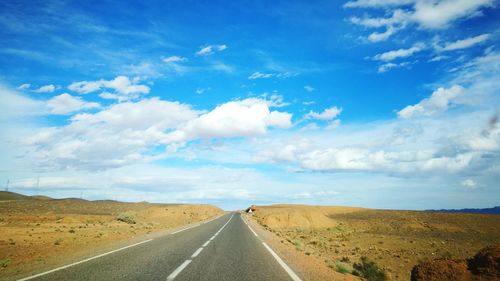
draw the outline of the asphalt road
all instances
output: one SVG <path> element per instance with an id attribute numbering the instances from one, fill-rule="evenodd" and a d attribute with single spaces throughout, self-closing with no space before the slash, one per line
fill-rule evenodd
<path id="1" fill-rule="evenodd" d="M 50 272 L 40 276 L 32 276 L 23 280 L 180 280 L 271 280 L 275 281 L 284 280 L 300 280 L 286 269 L 286 265 L 271 253 L 266 246 L 252 231 L 244 222 L 239 213 L 231 213 L 209 222 L 179 232 L 175 232 L 108 254 Z"/>

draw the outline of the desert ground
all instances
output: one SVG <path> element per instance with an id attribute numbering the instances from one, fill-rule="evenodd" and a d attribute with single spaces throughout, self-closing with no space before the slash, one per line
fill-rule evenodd
<path id="1" fill-rule="evenodd" d="M 135 238 L 147 236 L 177 228 L 195 222 L 209 219 L 224 213 L 222 209 L 209 205 L 154 204 L 145 202 L 137 203 L 128 203 L 112 201 L 90 201 L 79 199 L 52 199 L 42 196 L 31 197 L 7 192 L 0 192 L 0 279 L 10 279 L 23 273 L 43 270 L 80 257 L 93 254 L 107 248 L 111 249 L 122 243 L 128 243 Z"/>
<path id="2" fill-rule="evenodd" d="M 369 258 L 364 262 L 372 263 L 384 272 L 388 280 L 410 280 L 411 269 L 419 263 L 440 258 L 450 258 L 459 259 L 470 258 L 485 246 L 492 245 L 500 241 L 500 216 L 477 214 L 382 210 L 358 208 L 292 205 L 273 205 L 271 206 L 256 206 L 256 211 L 248 215 L 248 219 L 253 219 L 256 223 L 279 239 L 281 244 L 293 248 L 305 257 L 323 262 L 333 271 L 344 273 L 346 277 L 355 272 L 355 264 L 360 265 L 362 257 Z"/>

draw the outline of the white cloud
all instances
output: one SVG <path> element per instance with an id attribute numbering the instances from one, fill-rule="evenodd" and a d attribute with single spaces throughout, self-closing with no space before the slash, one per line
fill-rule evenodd
<path id="1" fill-rule="evenodd" d="M 172 142 L 184 141 L 199 138 L 220 138 L 245 137 L 262 135 L 266 133 L 268 127 L 287 128 L 291 126 L 291 114 L 269 110 L 267 101 L 261 99 L 251 98 L 246 100 L 228 102 L 216 107 L 215 109 L 194 119 L 189 121 L 177 130 L 169 134 L 169 140 Z"/>
<path id="2" fill-rule="evenodd" d="M 170 70 L 176 73 L 180 74 L 184 73 L 188 71 L 188 67 L 181 65 L 182 62 L 186 62 L 188 59 L 184 57 L 178 56 L 171 56 L 169 57 L 163 58 L 162 60 Z"/>
<path id="3" fill-rule="evenodd" d="M 265 93 L 261 95 L 265 100 L 267 104 L 270 108 L 273 107 L 277 108 L 284 107 L 290 105 L 290 103 L 284 101 L 284 97 L 276 92 L 272 92 L 274 93 L 270 95 L 268 99 L 268 93 Z"/>
<path id="4" fill-rule="evenodd" d="M 474 189 L 477 188 L 477 184 L 474 180 L 470 179 L 467 179 L 465 180 L 461 183 L 462 185 L 463 186 L 470 189 Z"/>
<path id="5" fill-rule="evenodd" d="M 124 100 L 132 98 L 136 98 L 143 94 L 148 94 L 150 90 L 149 86 L 136 84 L 138 82 L 134 80 L 132 82 L 128 77 L 124 76 L 118 76 L 112 80 L 103 80 L 103 79 L 96 81 L 82 81 L 73 83 L 68 86 L 68 89 L 78 93 L 84 94 L 94 92 L 104 88 L 105 89 L 110 89 L 114 90 L 118 100 L 118 94 Z"/>
<path id="6" fill-rule="evenodd" d="M 17 87 L 17 89 L 22 90 L 29 89 L 31 86 L 31 84 L 25 83 L 26 84 L 21 84 L 21 85 Z"/>
<path id="7" fill-rule="evenodd" d="M 412 4 L 417 0 L 356 0 L 354 1 L 350 1 L 344 4 L 344 7 L 349 8 L 382 8 L 394 6 L 394 7 Z"/>
<path id="8" fill-rule="evenodd" d="M 208 45 L 204 47 L 200 48 L 201 49 L 197 52 L 196 53 L 197 56 L 205 56 L 210 55 L 216 52 L 216 51 L 219 52 L 224 50 L 228 48 L 227 47 L 225 44 L 220 44 L 222 45 Z"/>
<path id="9" fill-rule="evenodd" d="M 270 73 L 265 73 L 257 72 L 253 72 L 248 78 L 248 79 L 253 80 L 257 79 L 270 78 L 274 76 L 274 74 Z"/>
<path id="10" fill-rule="evenodd" d="M 67 114 L 75 112 L 86 109 L 96 108 L 100 106 L 98 103 L 92 102 L 88 102 L 84 101 L 79 97 L 75 97 L 70 95 L 64 92 L 63 94 L 56 96 L 51 99 L 47 101 L 47 105 L 50 109 L 52 114 Z"/>
<path id="11" fill-rule="evenodd" d="M 429 62 L 436 62 L 447 59 L 449 57 L 445 56 L 443 56 L 439 55 L 441 56 L 436 56 L 429 60 Z"/>
<path id="12" fill-rule="evenodd" d="M 332 121 L 327 125 L 326 129 L 330 129 L 330 130 L 338 128 L 341 124 L 341 120 L 339 119 L 337 119 Z"/>
<path id="13" fill-rule="evenodd" d="M 426 29 L 446 29 L 456 21 L 482 15 L 481 9 L 493 6 L 494 0 L 478 0 L 474 1 L 466 0 L 445 0 L 441 1 L 427 0 L 359 0 L 357 1 L 349 1 L 343 6 L 349 8 L 368 8 L 383 9 L 393 14 L 389 17 L 371 17 L 368 15 L 363 18 L 351 17 L 350 21 L 355 24 L 371 28 L 386 28 L 383 32 L 374 32 L 369 35 L 368 39 L 373 42 L 384 41 L 397 32 L 405 28 L 411 24 L 416 24 L 420 27 Z"/>
<path id="14" fill-rule="evenodd" d="M 304 90 L 308 92 L 312 92 L 316 89 L 312 87 L 313 86 L 307 85 L 305 87 L 304 85 Z"/>
<path id="15" fill-rule="evenodd" d="M 389 37 L 396 33 L 397 29 L 396 28 L 392 26 L 388 26 L 385 32 L 375 32 L 371 33 L 368 37 L 368 40 L 374 42 L 386 41 Z"/>
<path id="16" fill-rule="evenodd" d="M 325 121 L 334 119 L 335 118 L 342 112 L 342 108 L 339 108 L 335 106 L 333 106 L 333 107 L 325 109 L 324 111 L 320 113 L 312 111 L 311 111 L 303 117 L 306 119 L 316 119 Z"/>
<path id="17" fill-rule="evenodd" d="M 411 63 L 407 62 L 395 63 L 390 62 L 388 63 L 383 64 L 378 67 L 378 73 L 383 73 L 395 68 L 399 68 L 408 66 Z"/>
<path id="18" fill-rule="evenodd" d="M 216 70 L 221 71 L 227 73 L 232 73 L 236 70 L 232 66 L 219 62 L 217 63 L 212 64 L 212 68 Z"/>
<path id="19" fill-rule="evenodd" d="M 0 85 L 0 119 L 9 121 L 8 123 L 21 120 L 20 117 L 44 115 L 48 112 L 44 102 L 37 100 L 33 99 L 7 87 L 1 84 Z M 1 121 L 0 125 L 7 125 L 7 122 Z"/>
<path id="20" fill-rule="evenodd" d="M 211 90 L 211 87 L 208 87 L 204 88 L 198 87 L 195 91 L 196 94 L 200 95 L 206 92 Z"/>
<path id="21" fill-rule="evenodd" d="M 385 52 L 381 54 L 378 54 L 372 59 L 387 62 L 400 58 L 405 58 L 411 56 L 416 53 L 422 51 L 425 47 L 426 46 L 422 43 L 415 43 L 411 48 L 405 49 L 401 49 Z"/>
<path id="22" fill-rule="evenodd" d="M 170 145 L 167 141 L 167 130 L 173 130 L 182 124 L 197 117 L 201 112 L 193 110 L 189 106 L 174 102 L 163 101 L 157 98 L 142 100 L 138 102 L 126 102 L 113 105 L 96 113 L 81 113 L 72 117 L 69 124 L 65 126 L 49 128 L 41 128 L 35 133 L 28 137 L 24 138 L 23 142 L 32 153 L 33 162 L 37 169 L 58 169 L 73 168 L 81 170 L 97 170 L 123 166 L 133 163 L 146 162 L 163 157 L 167 154 L 166 150 L 153 153 L 149 152 L 155 147 L 162 145 Z"/>
<path id="23" fill-rule="evenodd" d="M 50 85 L 41 86 L 40 88 L 33 90 L 33 92 L 40 93 L 47 93 L 54 92 L 56 88 L 54 85 L 50 84 Z"/>
<path id="24" fill-rule="evenodd" d="M 398 31 L 404 28 L 408 23 L 409 14 L 402 10 L 398 9 L 392 12 L 391 17 L 387 18 L 380 17 L 376 18 L 367 17 L 361 18 L 355 17 L 351 17 L 350 20 L 353 24 L 359 25 L 370 28 L 385 28 L 385 31 L 381 32 L 373 32 L 368 36 L 368 40 L 374 42 L 378 42 L 387 40 L 387 39 Z"/>
<path id="25" fill-rule="evenodd" d="M 421 0 L 416 2 L 414 8 L 415 10 L 411 18 L 425 28 L 434 29 L 442 29 L 448 27 L 450 24 L 459 19 L 471 17 L 480 15 L 479 9 L 490 6 L 495 2 L 492 0 L 477 0 L 473 1 L 467 0 L 455 0 L 429 1 Z"/>
<path id="26" fill-rule="evenodd" d="M 438 49 L 438 50 L 443 51 L 450 51 L 468 48 L 486 41 L 490 38 L 490 34 L 483 34 L 477 36 L 464 39 L 449 43 L 446 43 L 444 47 Z"/>
<path id="27" fill-rule="evenodd" d="M 163 62 L 167 63 L 171 63 L 182 62 L 187 61 L 187 58 L 179 56 L 168 56 L 170 57 L 162 58 Z"/>
<path id="28" fill-rule="evenodd" d="M 446 111 L 450 105 L 454 103 L 455 100 L 463 94 L 465 89 L 459 85 L 454 85 L 448 89 L 440 87 L 436 90 L 432 94 L 429 98 L 424 99 L 417 104 L 408 106 L 398 112 L 398 117 L 403 118 L 409 118 L 417 116 L 429 116 Z"/>

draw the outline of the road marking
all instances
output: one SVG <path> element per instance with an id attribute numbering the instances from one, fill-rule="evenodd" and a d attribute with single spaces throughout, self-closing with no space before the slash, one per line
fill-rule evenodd
<path id="1" fill-rule="evenodd" d="M 167 280 L 171 280 L 175 279 L 176 276 L 185 268 L 190 264 L 192 260 L 187 260 L 185 261 L 167 277 Z"/>
<path id="2" fill-rule="evenodd" d="M 200 252 L 205 248 L 201 247 L 196 251 L 195 251 L 191 257 L 192 258 L 194 258 L 198 256 Z"/>
<path id="3" fill-rule="evenodd" d="M 217 233 L 213 235 L 210 239 L 203 244 L 201 248 L 197 249 L 192 255 L 191 257 L 192 259 L 196 258 L 203 249 L 205 247 L 216 237 L 218 233 L 220 233 L 225 226 L 229 223 L 232 218 L 234 214 L 235 213 L 233 213 L 227 222 L 219 229 Z M 188 259 L 183 263 L 176 269 L 167 277 L 167 280 L 171 280 L 175 279 L 177 275 L 181 273 L 181 271 L 185 269 L 192 261 L 193 260 Z"/>
<path id="4" fill-rule="evenodd" d="M 251 226 L 247 224 L 247 226 L 256 237 L 258 237 L 257 233 L 250 227 Z"/>
<path id="5" fill-rule="evenodd" d="M 170 233 L 171 235 L 179 233 L 184 231 L 201 225 L 212 221 L 221 217 L 223 215 L 219 215 L 221 216 L 218 216 L 207 221 L 193 225 L 177 231 Z"/>
<path id="6" fill-rule="evenodd" d="M 301 280 L 293 271 L 273 250 L 264 242 L 261 243 L 266 247 L 266 248 L 273 256 L 288 274 L 291 278 L 292 280 L 297 281 L 301 281 Z"/>
<path id="7" fill-rule="evenodd" d="M 29 280 L 35 278 L 54 272 L 71 267 L 72 266 L 87 262 L 91 260 L 99 258 L 119 251 L 123 250 L 149 242 L 153 240 L 154 239 L 150 239 L 130 245 L 111 251 L 92 257 L 73 263 L 53 269 L 48 271 L 31 276 L 17 280 L 20 281 Z"/>

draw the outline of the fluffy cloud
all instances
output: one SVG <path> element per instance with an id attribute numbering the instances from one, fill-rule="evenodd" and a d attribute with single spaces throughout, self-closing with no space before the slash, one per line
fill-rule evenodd
<path id="1" fill-rule="evenodd" d="M 65 93 L 54 97 L 48 101 L 47 100 L 47 105 L 50 109 L 52 114 L 67 114 L 75 112 L 86 109 L 96 108 L 100 106 L 98 103 L 92 102 L 87 102 L 83 101 L 80 97 L 75 97 Z"/>
<path id="2" fill-rule="evenodd" d="M 204 47 L 200 48 L 201 49 L 197 52 L 196 53 L 197 56 L 205 56 L 213 54 L 213 53 L 222 51 L 228 48 L 227 47 L 225 44 L 224 44 L 220 44 L 222 45 L 208 45 Z"/>
<path id="3" fill-rule="evenodd" d="M 150 90 L 149 86 L 136 84 L 136 81 L 131 81 L 128 77 L 124 76 L 118 76 L 112 80 L 103 80 L 103 79 L 96 81 L 82 81 L 73 83 L 68 86 L 68 89 L 75 92 L 84 94 L 94 92 L 103 89 L 110 89 L 115 91 L 116 97 L 120 97 L 124 99 L 132 98 L 136 98 L 142 94 L 148 94 Z"/>
<path id="4" fill-rule="evenodd" d="M 424 99 L 417 104 L 408 106 L 398 112 L 398 117 L 403 118 L 409 118 L 417 116 L 429 116 L 446 111 L 451 104 L 459 97 L 464 93 L 464 88 L 459 85 L 455 85 L 447 89 L 442 87 L 433 92 L 429 98 Z"/>
<path id="5" fill-rule="evenodd" d="M 25 148 L 32 153 L 33 163 L 45 169 L 57 169 L 72 168 L 84 170 L 97 170 L 123 166 L 135 162 L 146 162 L 166 157 L 186 145 L 189 141 L 198 139 L 248 137 L 263 135 L 270 128 L 288 128 L 292 126 L 291 120 L 292 115 L 285 112 L 273 111 L 269 110 L 268 100 L 255 98 L 225 103 L 208 112 L 194 110 L 188 105 L 153 98 L 132 102 L 125 102 L 113 105 L 95 113 L 79 113 L 70 118 L 70 124 L 65 126 L 39 129 L 38 133 L 24 139 Z M 77 97 L 72 97 L 66 93 L 49 100 L 48 104 L 54 114 L 65 114 L 84 109 L 98 107 L 97 103 L 88 103 Z"/>
<path id="6" fill-rule="evenodd" d="M 431 29 L 440 29 L 448 27 L 450 24 L 459 19 L 481 15 L 479 9 L 493 5 L 494 0 L 477 0 L 473 1 L 467 0 L 455 0 L 433 1 L 420 0 L 415 3 L 414 9 L 415 10 L 411 17 L 415 21 L 419 23 L 423 27 Z"/>
<path id="7" fill-rule="evenodd" d="M 33 92 L 40 93 L 47 93 L 54 92 L 56 88 L 54 85 L 50 84 L 50 85 L 41 86 L 40 88 L 33 90 Z M 25 83 L 24 85 L 26 85 Z"/>
<path id="8" fill-rule="evenodd" d="M 155 98 L 133 102 L 126 102 L 114 105 L 95 113 L 81 113 L 72 117 L 69 124 L 65 126 L 41 129 L 35 134 L 24 139 L 24 143 L 29 151 L 31 151 L 34 163 L 41 169 L 62 169 L 69 168 L 85 170 L 97 170 L 126 165 L 136 162 L 149 161 L 166 155 L 166 151 L 151 153 L 155 146 L 166 144 L 166 130 L 174 129 L 181 124 L 198 116 L 200 112 L 192 110 L 189 106 L 174 102 L 163 101 Z"/>
<path id="9" fill-rule="evenodd" d="M 450 43 L 446 43 L 444 47 L 440 48 L 438 48 L 438 50 L 443 51 L 450 51 L 468 48 L 486 41 L 490 38 L 490 34 L 483 34 L 477 36 L 459 40 Z"/>
<path id="10" fill-rule="evenodd" d="M 309 119 L 316 119 L 320 120 L 325 121 L 331 120 L 335 118 L 342 112 L 342 108 L 339 108 L 335 106 L 334 107 L 328 108 L 324 110 L 324 111 L 320 113 L 312 111 L 311 111 L 303 117 Z"/>
<path id="11" fill-rule="evenodd" d="M 355 24 L 364 26 L 370 28 L 385 28 L 384 32 L 373 32 L 368 37 L 369 40 L 374 42 L 386 40 L 398 31 L 405 28 L 410 24 L 417 24 L 419 27 L 427 29 L 443 29 L 448 27 L 459 20 L 482 15 L 481 9 L 492 6 L 495 0 L 480 0 L 476 1 L 464 0 L 448 0 L 440 1 L 418 0 L 360 0 L 356 1 L 349 1 L 343 7 L 350 8 L 366 8 L 385 9 L 392 12 L 391 17 L 373 17 L 367 16 L 364 18 L 352 17 L 351 22 Z"/>
<path id="12" fill-rule="evenodd" d="M 422 51 L 425 47 L 426 46 L 422 43 L 418 43 L 414 44 L 411 48 L 405 49 L 401 49 L 385 52 L 381 54 L 378 54 L 372 59 L 387 62 L 400 58 L 405 58 L 411 56 L 416 53 Z"/>
<path id="13" fill-rule="evenodd" d="M 266 133 L 268 127 L 287 128 L 291 126 L 291 114 L 269 110 L 269 106 L 265 100 L 252 98 L 239 101 L 228 102 L 216 107 L 215 109 L 194 119 L 189 121 L 177 130 L 169 134 L 169 141 L 174 142 L 184 141 L 199 138 L 220 138 L 243 137 L 262 135 Z"/>

